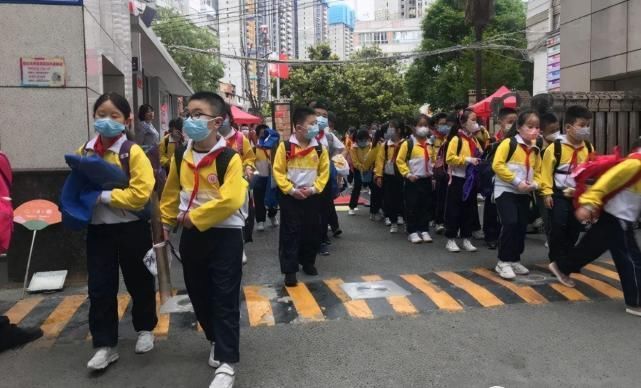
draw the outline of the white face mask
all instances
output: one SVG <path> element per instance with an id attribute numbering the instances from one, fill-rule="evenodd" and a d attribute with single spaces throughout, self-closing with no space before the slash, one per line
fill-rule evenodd
<path id="1" fill-rule="evenodd" d="M 426 127 L 418 127 L 416 130 L 416 136 L 422 138 L 426 138 L 429 134 L 429 129 Z"/>
<path id="2" fill-rule="evenodd" d="M 480 127 L 478 123 L 476 122 L 468 122 L 468 124 L 467 126 L 469 131 L 473 134 L 479 131 L 480 129 Z"/>

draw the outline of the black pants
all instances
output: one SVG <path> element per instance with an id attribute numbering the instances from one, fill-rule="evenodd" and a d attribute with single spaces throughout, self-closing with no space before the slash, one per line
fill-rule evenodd
<path id="1" fill-rule="evenodd" d="M 254 187 L 253 189 L 255 213 L 256 222 L 266 222 L 266 216 L 271 218 L 275 217 L 278 211 L 277 207 L 272 207 L 266 208 L 265 203 L 265 196 L 268 189 L 271 184 L 270 177 L 255 177 Z"/>
<path id="2" fill-rule="evenodd" d="M 407 231 L 409 234 L 429 231 L 430 209 L 432 202 L 432 178 L 421 178 L 414 182 L 405 179 L 405 197 L 406 219 Z"/>
<path id="3" fill-rule="evenodd" d="M 369 213 L 372 215 L 378 214 L 383 207 L 384 203 L 383 193 L 383 189 L 372 183 L 370 186 L 371 193 L 370 198 L 370 209 Z"/>
<path id="4" fill-rule="evenodd" d="M 501 224 L 499 220 L 496 204 L 491 201 L 489 197 L 485 199 L 483 211 L 484 212 L 483 223 L 483 229 L 485 237 L 485 242 L 497 242 L 498 240 L 501 229 Z"/>
<path id="5" fill-rule="evenodd" d="M 435 178 L 436 182 L 435 195 L 435 211 L 434 220 L 436 224 L 441 225 L 445 225 L 445 212 L 447 196 L 448 183 L 448 179 L 449 179 L 447 175 L 442 175 Z"/>
<path id="6" fill-rule="evenodd" d="M 404 216 L 403 178 L 397 175 L 389 175 L 385 174 L 383 178 L 383 197 L 385 217 L 389 218 L 392 223 L 396 224 L 399 216 Z"/>
<path id="7" fill-rule="evenodd" d="M 579 221 L 574 217 L 574 209 L 572 199 L 564 197 L 562 194 L 558 195 L 554 194 L 553 199 L 554 203 L 553 208 L 549 211 L 550 217 L 550 229 L 548 241 L 549 247 L 549 259 L 552 262 L 567 258 L 571 250 L 575 245 L 583 228 Z"/>
<path id="8" fill-rule="evenodd" d="M 499 238 L 498 253 L 498 260 L 506 262 L 520 262 L 520 256 L 524 251 L 526 234 L 527 230 L 530 209 L 531 195 L 527 194 L 519 194 L 504 192 L 496 199 L 496 205 L 502 227 Z"/>
<path id="9" fill-rule="evenodd" d="M 255 214 L 254 198 L 250 191 L 248 194 L 248 215 L 245 221 L 245 225 L 242 229 L 243 234 L 244 242 L 253 242 L 253 234 Z"/>
<path id="10" fill-rule="evenodd" d="M 214 228 L 201 232 L 196 229 L 183 229 L 180 245 L 180 252 L 182 259 L 185 284 L 197 318 L 208 340 L 215 343 L 215 359 L 221 362 L 234 363 L 239 362 L 239 353 L 240 289 L 242 274 L 243 237 L 241 229 L 227 228 Z"/>
<path id="11" fill-rule="evenodd" d="M 152 331 L 157 324 L 155 286 L 155 279 L 143 263 L 143 258 L 152 245 L 150 224 L 146 221 L 137 221 L 127 223 L 94 225 L 89 225 L 87 233 L 87 252 L 88 292 L 90 301 L 89 318 L 89 325 L 94 348 L 116 346 L 118 341 L 118 307 L 117 297 L 119 286 L 119 265 L 122 272 L 125 285 L 132 299 L 132 318 L 135 331 Z"/>
<path id="12" fill-rule="evenodd" d="M 289 195 L 282 195 L 280 199 L 281 220 L 280 224 L 279 243 L 279 258 L 282 273 L 295 273 L 299 271 L 299 265 L 314 265 L 317 253 L 320 247 L 320 242 L 321 234 L 319 229 L 321 224 L 320 222 L 321 200 L 318 194 L 304 200 L 299 200 L 294 198 Z"/>
<path id="13" fill-rule="evenodd" d="M 543 221 L 544 225 L 544 231 L 549 240 L 549 236 L 551 228 L 551 221 L 550 217 L 551 217 L 550 211 L 546 208 L 545 203 L 543 197 L 537 194 L 536 197 L 536 204 L 539 209 L 539 213 Z"/>
<path id="14" fill-rule="evenodd" d="M 626 305 L 633 307 L 641 307 L 641 252 L 635 237 L 633 223 L 619 219 L 608 213 L 603 212 L 597 223 L 593 225 L 581 239 L 576 247 L 572 249 L 568 257 L 559 259 L 557 263 L 561 271 L 566 274 L 580 272 L 581 268 L 595 260 L 605 252 L 610 251 L 619 275 Z"/>
<path id="15" fill-rule="evenodd" d="M 446 231 L 445 234 L 447 238 L 452 239 L 456 238 L 459 233 L 461 237 L 467 239 L 471 237 L 475 221 L 475 217 L 474 212 L 478 212 L 476 204 L 476 190 L 471 193 L 466 201 L 463 201 L 463 187 L 465 182 L 464 178 L 452 176 L 452 180 L 447 189 L 447 198 L 445 212 Z"/>
<path id="16" fill-rule="evenodd" d="M 320 219 L 320 223 L 321 241 L 328 241 L 328 224 L 334 232 L 339 229 L 338 217 L 336 211 L 332 194 L 331 185 L 329 181 L 320 196 L 320 204 L 321 208 Z"/>

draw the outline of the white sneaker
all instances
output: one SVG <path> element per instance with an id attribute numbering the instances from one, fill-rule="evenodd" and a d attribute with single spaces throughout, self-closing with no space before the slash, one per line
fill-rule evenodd
<path id="1" fill-rule="evenodd" d="M 411 233 L 408 237 L 408 239 L 411 243 L 416 244 L 422 243 L 423 241 L 419 235 L 417 234 L 419 233 Z"/>
<path id="2" fill-rule="evenodd" d="M 355 215 L 355 209 L 349 209 L 348 211 L 348 215 L 353 216 Z"/>
<path id="3" fill-rule="evenodd" d="M 513 270 L 516 275 L 525 275 L 529 274 L 530 271 L 524 266 L 521 264 L 517 262 L 512 262 L 510 264 Z"/>
<path id="4" fill-rule="evenodd" d="M 553 262 L 548 265 L 549 270 L 553 273 L 559 282 L 567 287 L 574 288 L 576 285 L 574 281 L 567 275 L 560 271 L 556 262 Z"/>
<path id="5" fill-rule="evenodd" d="M 370 213 L 369 216 L 369 220 L 372 221 L 376 221 L 375 215 Z"/>
<path id="6" fill-rule="evenodd" d="M 544 245 L 545 248 L 549 249 L 549 245 L 547 239 Z"/>
<path id="7" fill-rule="evenodd" d="M 224 363 L 216 370 L 214 378 L 209 387 L 210 388 L 232 388 L 234 384 L 235 378 L 235 372 L 232 366 L 226 363 Z"/>
<path id="8" fill-rule="evenodd" d="M 542 218 L 540 217 L 533 222 L 533 226 L 538 229 L 540 229 L 544 226 L 544 222 Z"/>
<path id="9" fill-rule="evenodd" d="M 258 222 L 256 227 L 257 231 L 264 231 L 265 229 L 265 227 L 264 222 Z"/>
<path id="10" fill-rule="evenodd" d="M 422 232 L 421 234 L 421 238 L 423 241 L 424 242 L 430 243 L 433 242 L 433 241 L 429 233 L 427 232 Z"/>
<path id="11" fill-rule="evenodd" d="M 119 356 L 115 348 L 104 347 L 98 349 L 87 365 L 88 369 L 96 371 L 105 369 L 110 364 L 118 360 Z"/>
<path id="12" fill-rule="evenodd" d="M 469 252 L 473 252 L 477 251 L 477 248 L 473 245 L 469 239 L 464 239 L 463 242 L 463 249 Z"/>
<path id="13" fill-rule="evenodd" d="M 135 347 L 135 352 L 139 354 L 148 352 L 153 349 L 154 345 L 154 340 L 155 338 L 153 333 L 149 331 L 140 331 L 138 334 L 138 338 Z"/>
<path id="14" fill-rule="evenodd" d="M 389 217 L 386 217 L 385 220 L 385 224 L 386 226 L 390 226 L 392 225 L 391 221 Z"/>
<path id="15" fill-rule="evenodd" d="M 215 345 L 212 341 L 210 353 L 208 361 L 208 365 L 213 368 L 219 368 L 221 364 L 219 361 L 215 360 L 214 356 L 215 352 Z"/>
<path id="16" fill-rule="evenodd" d="M 626 307 L 626 313 L 628 313 L 632 315 L 641 317 L 641 307 Z"/>
<path id="17" fill-rule="evenodd" d="M 472 232 L 472 237 L 476 240 L 484 240 L 485 236 L 483 231 L 482 230 L 479 230 Z"/>
<path id="18" fill-rule="evenodd" d="M 397 218 L 397 224 L 399 225 L 403 225 L 405 224 L 404 219 L 404 218 L 400 216 L 398 217 Z"/>
<path id="19" fill-rule="evenodd" d="M 446 245 L 446 249 L 451 252 L 460 252 L 460 249 L 456 243 L 457 242 L 453 239 L 449 239 Z"/>
<path id="20" fill-rule="evenodd" d="M 243 251 L 242 264 L 245 265 L 247 264 L 248 260 L 244 250 Z"/>
<path id="21" fill-rule="evenodd" d="M 437 234 L 443 234 L 445 231 L 445 226 L 441 224 L 437 224 L 439 225 L 436 225 L 435 230 Z"/>
<path id="22" fill-rule="evenodd" d="M 497 266 L 496 264 L 495 270 L 499 275 L 502 278 L 510 280 L 515 278 L 516 276 L 512 267 L 510 263 L 506 262 L 498 261 Z"/>
<path id="23" fill-rule="evenodd" d="M 398 231 L 398 226 L 396 224 L 392 224 L 390 227 L 390 233 L 397 233 Z"/>
<path id="24" fill-rule="evenodd" d="M 272 227 L 278 227 L 279 225 L 279 221 L 277 217 L 270 217 L 270 220 Z"/>

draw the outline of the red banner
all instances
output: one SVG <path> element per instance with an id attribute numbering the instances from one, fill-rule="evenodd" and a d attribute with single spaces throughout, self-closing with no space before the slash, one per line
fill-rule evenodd
<path id="1" fill-rule="evenodd" d="M 287 64 L 273 63 L 269 65 L 269 69 L 270 77 L 274 78 L 287 79 L 289 74 L 289 68 Z M 281 53 L 279 56 L 279 60 L 288 60 L 287 54 Z"/>

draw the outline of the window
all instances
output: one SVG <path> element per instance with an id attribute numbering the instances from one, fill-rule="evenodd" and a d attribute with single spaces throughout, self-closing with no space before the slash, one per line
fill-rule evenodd
<path id="1" fill-rule="evenodd" d="M 398 32 L 394 32 L 394 43 L 401 43 L 416 42 L 421 40 L 421 31 L 396 31 Z"/>
<path id="2" fill-rule="evenodd" d="M 374 32 L 370 33 L 361 33 L 359 34 L 360 42 L 363 44 L 388 44 L 387 33 L 385 32 Z"/>

